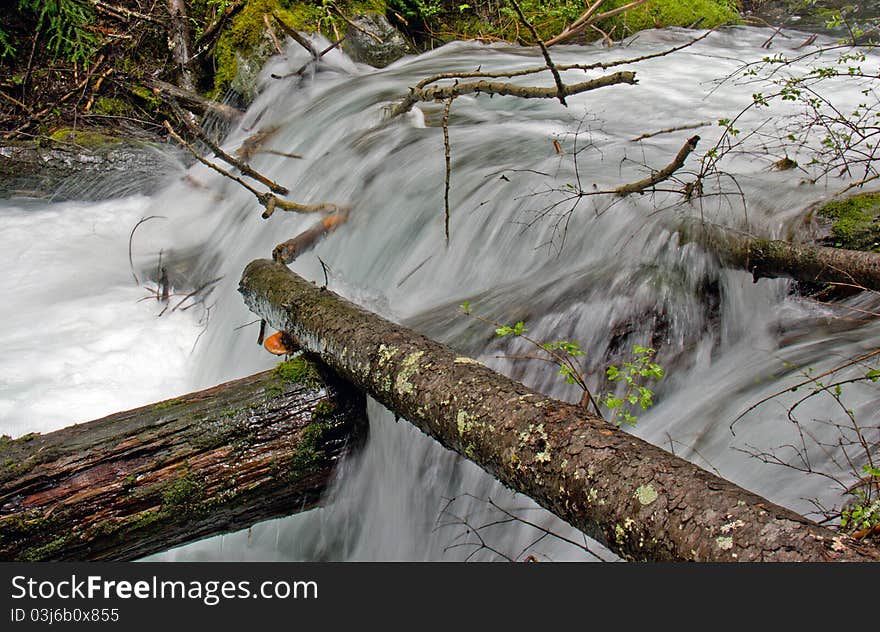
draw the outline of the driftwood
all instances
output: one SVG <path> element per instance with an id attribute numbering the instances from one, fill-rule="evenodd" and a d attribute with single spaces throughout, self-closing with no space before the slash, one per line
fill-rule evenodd
<path id="1" fill-rule="evenodd" d="M 686 220 L 677 229 L 684 243 L 696 243 L 717 255 L 725 264 L 742 268 L 751 272 L 756 280 L 763 277 L 788 277 L 802 282 L 836 284 L 880 291 L 880 253 L 857 251 L 759 238 L 747 233 L 695 220 Z"/>
<path id="2" fill-rule="evenodd" d="M 340 457 L 366 436 L 365 401 L 362 394 L 309 361 L 297 359 L 272 370 L 203 391 L 42 435 L 30 435 L 14 440 L 3 437 L 0 446 L 0 561 L 72 560 L 130 560 L 208 536 L 246 528 L 255 523 L 315 507 Z"/>
<path id="3" fill-rule="evenodd" d="M 445 445 L 475 462 L 508 486 L 527 495 L 624 558 L 634 560 L 771 561 L 880 560 L 880 552 L 823 527 L 620 430 L 582 408 L 546 397 L 436 342 L 357 307 L 328 290 L 305 281 L 282 264 L 260 259 L 246 266 L 239 289 L 249 307 L 276 328 L 286 330 L 301 347 L 319 355 L 335 371 Z"/>

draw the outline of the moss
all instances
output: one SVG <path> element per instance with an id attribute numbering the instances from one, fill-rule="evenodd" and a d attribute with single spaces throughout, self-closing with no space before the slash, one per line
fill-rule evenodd
<path id="1" fill-rule="evenodd" d="M 72 144 L 91 150 L 99 150 L 117 147 L 125 142 L 118 138 L 93 131 L 64 127 L 57 130 L 50 135 L 50 140 L 58 142 Z"/>
<path id="2" fill-rule="evenodd" d="M 865 193 L 830 202 L 826 204 L 818 210 L 817 214 L 832 221 L 832 237 L 829 241 L 829 245 L 848 249 L 880 252 L 880 193 Z"/>
<path id="3" fill-rule="evenodd" d="M 642 29 L 671 26 L 689 26 L 698 22 L 699 28 L 710 28 L 726 23 L 736 23 L 739 19 L 736 0 L 654 0 L 647 4 L 600 23 L 600 28 L 615 38 L 621 38 Z M 431 38 L 446 42 L 456 39 L 475 38 L 493 40 L 497 39 L 530 43 L 532 39 L 510 5 L 478 2 L 469 3 L 467 9 L 461 10 L 462 3 L 444 2 L 440 12 L 430 12 L 425 30 L 431 34 Z M 523 11 L 544 41 L 557 35 L 584 13 L 585 7 L 583 0 L 519 0 Z M 601 7 L 604 12 L 631 2 L 629 0 L 609 0 Z M 594 40 L 599 34 L 588 30 L 583 36 Z M 397 0 L 397 4 L 416 5 L 408 0 Z"/>
<path id="4" fill-rule="evenodd" d="M 161 402 L 153 406 L 153 411 L 161 411 L 166 410 L 176 405 L 180 404 L 184 400 L 178 399 L 174 399 Z"/>
<path id="5" fill-rule="evenodd" d="M 137 475 L 131 474 L 124 479 L 122 485 L 122 489 L 127 492 L 131 491 L 136 485 L 137 479 Z"/>
<path id="6" fill-rule="evenodd" d="M 25 550 L 22 552 L 20 557 L 22 561 L 31 562 L 41 561 L 51 557 L 55 553 L 67 547 L 69 543 L 75 540 L 78 534 L 74 533 L 69 533 L 58 537 L 43 545 Z"/>
<path id="7" fill-rule="evenodd" d="M 190 511 L 194 508 L 203 495 L 203 490 L 202 483 L 194 476 L 190 474 L 186 474 L 168 485 L 162 495 L 162 511 L 165 512 L 176 510 Z"/>
<path id="8" fill-rule="evenodd" d="M 132 109 L 129 104 L 122 100 L 117 98 L 107 97 L 101 97 L 97 98 L 94 102 L 92 110 L 94 114 L 113 116 L 125 116 L 132 113 Z"/>
<path id="9" fill-rule="evenodd" d="M 256 55 L 255 65 L 259 66 L 274 50 L 268 47 L 260 51 L 260 45 L 267 41 L 264 14 L 277 13 L 289 27 L 297 31 L 320 32 L 334 41 L 337 33 L 343 34 L 348 24 L 329 5 L 319 0 L 310 2 L 296 2 L 289 0 L 250 0 L 223 31 L 216 44 L 215 55 L 214 96 L 219 97 L 233 82 L 239 72 L 240 61 Z M 334 4 L 347 16 L 353 16 L 359 13 L 372 12 L 384 14 L 387 8 L 384 0 L 369 0 L 357 2 L 340 1 Z M 279 39 L 283 39 L 283 33 L 278 33 Z"/>
<path id="10" fill-rule="evenodd" d="M 312 388 L 317 387 L 320 383 L 320 377 L 314 365 L 307 360 L 301 357 L 295 357 L 276 366 L 274 373 L 276 377 L 283 382 L 288 383 L 301 384 Z"/>
<path id="11" fill-rule="evenodd" d="M 326 424 L 315 421 L 304 428 L 299 437 L 299 441 L 296 448 L 296 452 L 289 462 L 289 480 L 296 480 L 316 470 L 325 457 L 325 453 L 320 446 L 329 428 Z"/>
<path id="12" fill-rule="evenodd" d="M 327 418 L 333 415 L 337 409 L 336 404 L 328 400 L 323 400 L 316 405 L 313 412 L 313 416 L 317 418 Z"/>
<path id="13" fill-rule="evenodd" d="M 144 103 L 148 111 L 153 112 L 158 111 L 162 106 L 162 101 L 157 94 L 145 86 L 138 85 L 130 87 L 130 92 Z"/>
<path id="14" fill-rule="evenodd" d="M 710 28 L 727 23 L 737 23 L 739 19 L 736 2 L 732 0 L 654 0 L 610 20 L 602 28 L 617 27 L 616 37 L 624 36 L 643 29 L 676 26 L 686 27 L 695 24 L 700 28 Z M 624 0 L 614 0 L 608 7 L 624 5 Z"/>

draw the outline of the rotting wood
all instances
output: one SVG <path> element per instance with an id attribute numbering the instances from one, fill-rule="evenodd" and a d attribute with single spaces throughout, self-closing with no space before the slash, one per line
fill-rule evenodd
<path id="1" fill-rule="evenodd" d="M 275 369 L 184 396 L 45 434 L 0 440 L 0 561 L 76 560 L 127 561 L 205 537 L 246 528 L 258 522 L 303 511 L 316 506 L 341 456 L 361 443 L 366 433 L 365 396 L 317 363 L 298 358 Z"/>
<path id="2" fill-rule="evenodd" d="M 880 254 L 866 251 L 858 251 L 777 240 L 759 238 L 741 231 L 691 219 L 681 222 L 677 229 L 683 243 L 695 243 L 717 255 L 723 263 L 744 269 L 752 273 L 755 280 L 765 277 L 788 277 L 806 283 L 835 284 L 858 287 L 880 292 Z"/>
<path id="3" fill-rule="evenodd" d="M 624 558 L 632 560 L 731 561 L 880 561 L 880 551 L 819 525 L 615 427 L 575 405 L 554 400 L 505 377 L 443 345 L 368 312 L 329 291 L 300 278 L 282 264 L 259 259 L 247 265 L 239 287 L 249 308 L 276 328 L 286 330 L 300 346 L 319 355 L 334 370 L 447 447 L 469 458 L 507 485 L 529 497 Z"/>

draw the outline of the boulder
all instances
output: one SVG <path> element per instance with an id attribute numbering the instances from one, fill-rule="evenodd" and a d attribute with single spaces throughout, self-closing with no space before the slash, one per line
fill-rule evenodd
<path id="1" fill-rule="evenodd" d="M 347 30 L 343 48 L 353 60 L 379 68 L 383 68 L 411 52 L 410 47 L 401 33 L 391 25 L 382 14 L 368 13 L 355 16 L 351 21 Z"/>

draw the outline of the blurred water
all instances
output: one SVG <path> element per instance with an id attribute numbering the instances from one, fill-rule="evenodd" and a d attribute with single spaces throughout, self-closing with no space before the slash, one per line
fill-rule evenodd
<path id="1" fill-rule="evenodd" d="M 377 70 L 355 64 L 334 50 L 316 74 L 302 82 L 272 79 L 300 66 L 306 57 L 294 47 L 264 68 L 259 96 L 223 144 L 233 150 L 254 131 L 279 126 L 264 148 L 304 155 L 301 161 L 263 152 L 252 157 L 253 166 L 291 189 L 291 199 L 306 202 L 329 201 L 352 206 L 351 221 L 291 267 L 309 279 L 324 280 L 319 257 L 327 264 L 330 288 L 383 315 L 407 323 L 553 396 L 576 401 L 578 394 L 545 365 L 495 357 L 526 349 L 457 314 L 457 305 L 468 299 L 478 313 L 506 322 L 524 319 L 534 338 L 578 340 L 587 351 L 586 367 L 600 375 L 607 360 L 620 361 L 634 344 L 655 344 L 670 375 L 656 386 L 656 406 L 642 415 L 634 432 L 775 501 L 804 512 L 813 508 L 806 498 L 839 503 L 839 491 L 828 480 L 761 463 L 741 450 L 774 448 L 797 438 L 780 402 L 769 403 L 739 421 L 735 437 L 727 426 L 748 406 L 792 381 L 805 366 L 819 370 L 878 345 L 878 326 L 789 295 L 788 280 L 762 280 L 725 268 L 695 246 L 681 246 L 669 227 L 678 216 L 701 215 L 732 226 L 744 226 L 745 216 L 739 197 L 710 197 L 701 205 L 681 205 L 673 195 L 601 197 L 551 208 L 568 182 L 605 188 L 636 180 L 669 162 L 688 136 L 699 132 L 703 151 L 718 137 L 717 119 L 732 116 L 751 101 L 750 90 L 715 80 L 764 54 L 768 30 L 732 27 L 684 51 L 638 64 L 638 85 L 613 87 L 570 97 L 568 109 L 553 101 L 462 96 L 452 106 L 451 243 L 444 243 L 442 104 L 428 104 L 387 123 L 382 110 L 423 77 L 442 71 L 526 67 L 543 63 L 534 51 L 514 46 L 458 43 Z M 255 344 L 256 327 L 239 327 L 253 320 L 236 291 L 243 267 L 316 220 L 279 212 L 266 222 L 250 194 L 198 164 L 182 180 L 151 197 L 88 205 L 3 203 L 0 230 L 8 253 L 0 374 L 0 431 L 15 434 L 52 428 L 267 369 L 275 360 Z M 500 518 L 487 499 L 579 543 L 582 536 L 372 402 L 370 441 L 362 453 L 344 463 L 327 507 L 164 553 L 158 559 L 338 559 L 423 560 L 501 559 L 497 553 L 466 544 L 465 522 L 478 525 Z M 728 165 L 748 202 L 748 222 L 755 231 L 783 235 L 799 229 L 800 212 L 841 184 L 803 185 L 799 176 L 768 169 L 780 156 L 735 158 Z M 139 227 L 134 242 L 134 264 L 142 278 L 155 268 L 157 253 L 179 262 L 190 285 L 222 277 L 206 303 L 166 315 L 135 286 L 128 268 L 128 234 L 138 217 L 163 215 Z M 511 558 L 595 559 L 578 547 L 547 536 L 527 525 L 505 523 L 482 532 L 488 546 Z M 553 48 L 557 64 L 636 57 L 687 41 L 693 32 L 667 30 L 642 33 L 616 50 L 574 46 Z M 851 392 L 847 403 L 876 426 L 876 396 L 869 389 Z M 643 132 L 702 122 L 709 126 L 633 142 Z M 817 397 L 804 417 L 828 418 L 834 408 Z M 743 130 L 766 122 L 758 111 L 737 123 Z M 857 103 L 859 88 L 839 88 L 836 97 Z M 867 297 L 851 299 L 852 307 L 874 309 Z"/>

